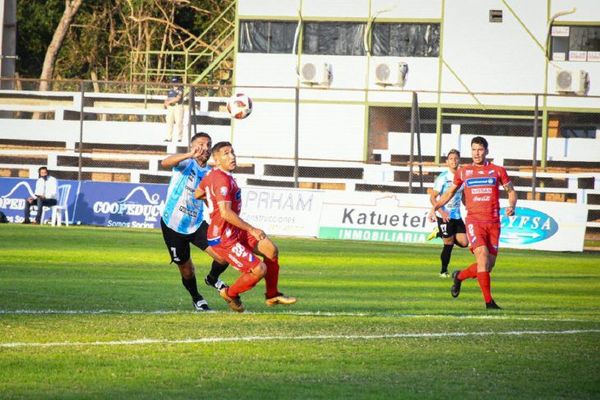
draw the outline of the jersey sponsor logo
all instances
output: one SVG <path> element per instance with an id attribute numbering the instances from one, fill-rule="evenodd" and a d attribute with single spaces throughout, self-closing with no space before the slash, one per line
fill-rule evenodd
<path id="1" fill-rule="evenodd" d="M 489 177 L 487 178 L 475 178 L 469 179 L 466 181 L 467 185 L 467 187 L 486 186 L 494 186 L 496 183 L 497 179 L 494 177 Z"/>
<path id="2" fill-rule="evenodd" d="M 471 190 L 471 194 L 491 194 L 493 190 L 493 189 L 489 187 L 486 187 L 482 188 L 474 188 Z"/>
<path id="3" fill-rule="evenodd" d="M 226 186 L 222 186 L 219 190 L 221 195 L 224 196 L 226 196 L 228 192 L 228 188 Z"/>
<path id="4" fill-rule="evenodd" d="M 474 196 L 470 199 L 474 202 L 488 202 L 491 200 L 491 196 Z"/>
<path id="5" fill-rule="evenodd" d="M 507 218 L 504 211 L 500 210 L 501 220 L 501 231 L 500 242 L 514 244 L 519 244 L 524 245 L 539 242 L 547 239 L 553 236 L 558 230 L 558 223 L 550 216 L 540 211 L 529 208 L 519 208 L 515 209 L 515 215 Z"/>

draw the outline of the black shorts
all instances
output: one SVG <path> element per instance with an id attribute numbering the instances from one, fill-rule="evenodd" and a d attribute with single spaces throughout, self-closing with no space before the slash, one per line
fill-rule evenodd
<path id="1" fill-rule="evenodd" d="M 207 237 L 208 223 L 204 220 L 196 232 L 189 234 L 182 234 L 175 231 L 168 227 L 161 218 L 161 226 L 163 237 L 171 258 L 171 261 L 179 265 L 182 265 L 190 259 L 190 243 L 204 251 L 208 246 Z"/>
<path id="2" fill-rule="evenodd" d="M 437 222 L 440 234 L 442 238 L 447 238 L 452 237 L 459 233 L 466 233 L 465 225 L 462 219 L 450 219 L 447 223 L 443 221 L 443 219 L 437 216 Z"/>

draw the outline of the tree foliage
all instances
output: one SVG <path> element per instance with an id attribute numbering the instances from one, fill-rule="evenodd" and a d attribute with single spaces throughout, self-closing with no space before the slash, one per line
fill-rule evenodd
<path id="1" fill-rule="evenodd" d="M 132 71 L 143 71 L 146 65 L 145 51 L 180 51 L 199 52 L 209 48 L 212 39 L 222 29 L 232 28 L 232 18 L 218 24 L 203 38 L 199 37 L 214 20 L 233 0 L 84 0 L 72 22 L 56 58 L 53 79 L 89 79 L 93 77 L 103 80 L 130 81 Z M 17 69 L 22 77 L 40 77 L 44 56 L 65 9 L 65 0 L 28 0 L 17 2 L 17 53 L 19 57 Z M 182 60 L 163 54 L 152 59 L 152 68 L 183 68 Z M 196 67 L 196 71 L 206 67 L 208 60 L 202 60 Z M 162 79 L 159 73 L 154 80 Z"/>

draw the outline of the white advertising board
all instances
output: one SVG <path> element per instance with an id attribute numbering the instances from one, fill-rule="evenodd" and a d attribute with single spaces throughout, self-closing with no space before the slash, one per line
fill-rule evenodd
<path id="1" fill-rule="evenodd" d="M 425 219 L 430 208 L 429 197 L 424 195 L 369 193 L 338 193 L 328 192 L 324 199 L 319 228 L 319 238 L 348 240 L 378 241 L 404 243 L 426 243 L 426 237 L 435 225 Z M 515 216 L 508 218 L 504 215 L 504 208 L 501 209 L 501 229 L 500 247 L 560 251 L 582 251 L 587 217 L 587 208 L 583 205 L 553 202 L 519 201 Z M 501 208 L 507 205 L 507 200 L 501 200 Z"/>
<path id="2" fill-rule="evenodd" d="M 269 235 L 316 237 L 318 232 L 319 217 L 322 206 L 322 191 L 270 188 L 246 186 L 242 188 L 242 218 L 252 225 L 263 230 Z"/>
<path id="3" fill-rule="evenodd" d="M 323 204 L 319 230 L 319 238 L 351 240 L 379 241 L 405 243 L 425 243 L 427 236 L 436 225 L 427 220 L 429 199 L 426 195 L 393 194 L 381 193 L 338 193 L 328 192 Z"/>

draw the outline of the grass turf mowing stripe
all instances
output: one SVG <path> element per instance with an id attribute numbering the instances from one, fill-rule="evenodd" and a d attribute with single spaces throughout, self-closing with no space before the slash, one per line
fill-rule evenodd
<path id="1" fill-rule="evenodd" d="M 232 342 L 275 341 L 312 340 L 370 340 L 404 338 L 433 338 L 456 337 L 483 336 L 511 336 L 540 335 L 568 335 L 594 333 L 600 333 L 600 329 L 585 329 L 583 330 L 570 330 L 554 331 L 542 330 L 520 331 L 488 332 L 450 332 L 428 333 L 405 333 L 374 335 L 317 335 L 295 336 L 253 336 L 222 338 L 222 337 L 188 339 L 173 340 L 167 339 L 151 339 L 147 338 L 135 340 L 122 341 L 90 342 L 60 342 L 38 343 L 12 342 L 14 343 L 1 343 L 0 348 L 35 347 L 56 347 L 79 346 L 116 346 L 135 345 L 158 344 L 186 344 L 209 343 Z"/>
<path id="2" fill-rule="evenodd" d="M 374 312 L 368 313 L 343 312 L 295 311 L 280 311 L 266 312 L 246 311 L 243 315 L 279 315 L 302 316 L 342 317 L 346 316 L 355 317 L 379 317 L 402 318 L 434 318 L 463 319 L 500 320 L 537 321 L 562 322 L 593 322 L 598 321 L 595 319 L 567 318 L 556 317 L 554 318 L 536 317 L 515 315 L 481 315 L 459 314 L 408 314 L 378 313 Z M 160 310 L 112 310 L 106 309 L 104 310 L 0 310 L 0 315 L 108 315 L 112 314 L 119 315 L 152 315 L 203 314 L 196 311 Z M 215 314 L 234 315 L 229 311 L 220 311 L 212 310 L 205 313 Z"/>

